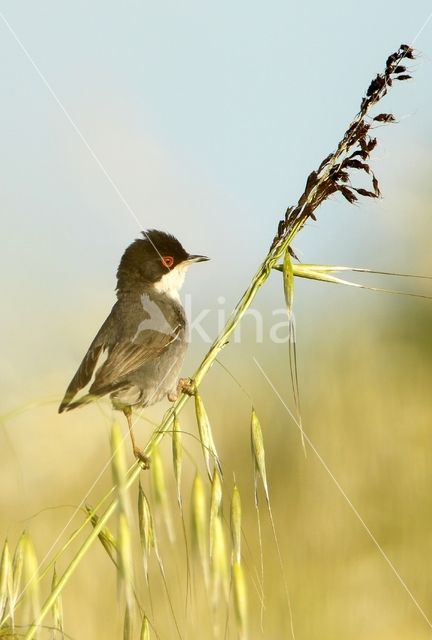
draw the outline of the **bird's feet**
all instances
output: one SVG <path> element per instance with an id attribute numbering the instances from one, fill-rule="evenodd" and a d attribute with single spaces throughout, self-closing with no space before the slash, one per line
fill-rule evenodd
<path id="1" fill-rule="evenodd" d="M 177 385 L 176 390 L 167 394 L 167 397 L 170 402 L 175 402 L 178 398 L 181 393 L 184 393 L 190 396 L 195 395 L 196 389 L 194 381 L 190 378 L 180 378 Z"/>
<path id="2" fill-rule="evenodd" d="M 184 393 L 190 396 L 191 396 L 195 395 L 196 391 L 195 383 L 193 379 L 191 378 L 180 378 L 177 387 L 177 392 L 180 393 Z"/>
<path id="3" fill-rule="evenodd" d="M 143 453 L 138 447 L 134 446 L 133 448 L 133 452 L 136 459 L 140 462 L 142 467 L 144 470 L 148 470 L 150 467 L 150 458 Z"/>

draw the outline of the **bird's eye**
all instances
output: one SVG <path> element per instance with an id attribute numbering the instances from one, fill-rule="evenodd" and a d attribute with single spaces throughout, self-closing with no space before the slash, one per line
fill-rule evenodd
<path id="1" fill-rule="evenodd" d="M 171 256 L 165 256 L 163 257 L 162 258 L 162 263 L 165 267 L 170 268 L 173 266 L 174 262 L 174 258 Z"/>

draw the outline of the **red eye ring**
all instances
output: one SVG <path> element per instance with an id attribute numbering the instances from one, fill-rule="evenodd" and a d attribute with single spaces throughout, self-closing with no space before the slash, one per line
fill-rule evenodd
<path id="1" fill-rule="evenodd" d="M 161 261 L 164 266 L 169 269 L 173 266 L 174 262 L 174 258 L 171 256 L 164 256 Z"/>

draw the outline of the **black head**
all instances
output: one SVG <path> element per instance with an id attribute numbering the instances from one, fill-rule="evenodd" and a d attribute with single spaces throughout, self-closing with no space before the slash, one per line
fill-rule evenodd
<path id="1" fill-rule="evenodd" d="M 163 277 L 172 272 L 180 265 L 185 266 L 189 263 L 208 260 L 205 256 L 192 255 L 188 253 L 174 236 L 165 232 L 152 229 L 142 233 L 143 237 L 135 240 L 125 251 L 121 259 L 117 272 L 117 291 L 127 291 L 143 285 L 154 285 L 161 281 Z"/>

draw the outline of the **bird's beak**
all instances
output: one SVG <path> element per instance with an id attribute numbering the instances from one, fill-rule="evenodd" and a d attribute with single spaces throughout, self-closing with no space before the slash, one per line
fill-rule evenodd
<path id="1" fill-rule="evenodd" d="M 197 262 L 208 261 L 210 258 L 200 255 L 189 255 L 187 259 L 187 261 L 191 263 L 193 262 Z"/>

